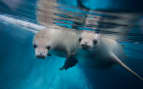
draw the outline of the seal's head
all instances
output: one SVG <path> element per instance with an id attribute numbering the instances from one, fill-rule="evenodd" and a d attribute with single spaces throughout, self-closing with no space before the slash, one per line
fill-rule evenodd
<path id="1" fill-rule="evenodd" d="M 88 31 L 82 31 L 79 39 L 79 42 L 82 49 L 88 49 L 92 48 L 97 44 L 98 40 L 98 34 L 94 32 Z"/>
<path id="2" fill-rule="evenodd" d="M 49 34 L 48 36 L 47 30 L 42 30 L 36 34 L 33 41 L 33 46 L 35 50 L 35 54 L 37 58 L 42 58 L 43 59 L 47 57 L 47 55 L 50 56 L 49 51 L 51 49 L 51 45 L 52 41 L 51 43 L 49 39 L 48 41 L 49 37 Z"/>

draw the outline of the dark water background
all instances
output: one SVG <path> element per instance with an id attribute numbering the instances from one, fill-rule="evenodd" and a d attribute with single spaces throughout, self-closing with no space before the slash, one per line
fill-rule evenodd
<path id="1" fill-rule="evenodd" d="M 32 46 L 32 41 L 34 34 L 31 33 L 25 30 L 26 28 L 19 27 L 11 24 L 0 22 L 0 81 L 0 89 L 143 89 L 143 82 L 137 79 L 124 69 L 118 65 L 108 69 L 102 70 L 91 68 L 84 68 L 77 66 L 73 67 L 73 68 L 66 71 L 59 71 L 59 67 L 61 67 L 64 62 L 64 59 L 53 56 L 49 57 L 45 60 L 39 60 L 35 58 L 34 54 L 34 50 Z M 88 11 L 90 9 L 95 10 L 93 9 L 105 11 L 107 12 L 101 14 L 94 12 L 91 16 L 100 16 L 104 18 L 107 18 L 109 22 L 100 22 L 99 21 L 100 25 L 96 25 L 90 24 L 90 26 L 85 25 L 79 21 L 70 21 L 73 19 L 69 17 L 66 18 L 67 15 L 63 15 L 57 14 L 64 19 L 56 19 L 57 22 L 54 22 L 58 25 L 71 28 L 75 28 L 81 30 L 93 30 L 101 32 L 101 27 L 104 34 L 115 34 L 114 31 L 117 27 L 122 26 L 128 26 L 129 33 L 125 35 L 129 38 L 122 42 L 125 52 L 129 59 L 124 60 L 125 63 L 143 77 L 143 39 L 142 16 L 142 8 L 143 6 L 141 1 L 127 0 L 126 1 L 122 0 L 115 1 L 111 0 L 80 0 L 83 2 L 78 2 L 77 0 L 59 0 L 59 3 L 65 4 L 67 5 L 77 7 L 73 8 L 65 6 L 58 8 L 64 8 L 67 10 L 72 11 L 76 10 L 83 13 L 81 17 L 85 17 L 89 14 Z M 37 23 L 35 11 L 36 9 L 36 0 L 24 0 L 21 4 L 16 10 L 12 10 L 5 4 L 0 0 L 0 13 L 5 14 L 22 19 L 27 20 L 34 23 Z M 120 22 L 121 21 L 126 19 L 120 18 L 119 19 L 121 12 L 136 13 L 134 14 L 139 15 L 137 19 L 125 24 L 117 23 L 111 23 L 112 20 L 118 17 Z M 110 11 L 116 13 L 116 15 L 106 14 Z M 107 29 L 111 29 L 115 28 L 114 30 L 110 31 Z M 82 8 L 79 11 L 78 7 Z M 79 5 L 78 3 L 83 3 Z M 128 19 L 130 18 L 125 18 Z M 72 22 L 72 27 L 71 25 Z M 122 29 L 117 29 L 120 30 Z"/>

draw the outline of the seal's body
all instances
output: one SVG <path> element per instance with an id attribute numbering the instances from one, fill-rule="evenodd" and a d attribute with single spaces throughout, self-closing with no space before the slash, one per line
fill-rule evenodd
<path id="1" fill-rule="evenodd" d="M 96 45 L 95 43 L 92 47 L 89 45 L 88 44 L 89 48 L 85 48 L 81 49 L 78 51 L 78 55 L 76 56 L 81 57 L 79 58 L 83 60 L 79 60 L 80 65 L 83 65 L 87 67 L 95 67 L 95 68 L 99 67 L 104 68 L 102 67 L 106 68 L 111 66 L 116 63 L 115 62 L 114 58 L 111 55 L 110 53 L 114 53 L 115 54 L 119 57 L 121 58 L 119 59 L 125 59 L 125 56 L 121 45 L 114 40 L 106 38 L 98 37 L 98 39 L 96 39 Z M 82 40 L 84 40 L 83 38 Z"/>
<path id="2" fill-rule="evenodd" d="M 104 38 L 106 37 L 99 34 L 93 32 L 83 31 L 80 36 L 80 41 L 81 51 L 80 49 L 77 53 L 77 59 L 82 59 L 78 61 L 80 65 L 83 65 L 87 67 L 101 68 L 105 68 L 110 67 L 114 64 L 118 64 L 124 68 L 128 71 L 130 72 L 138 78 L 142 80 L 143 80 L 143 78 L 135 72 L 124 63 L 123 62 L 121 59 L 125 59 L 125 55 L 122 47 L 117 41 L 109 38 Z M 89 34 L 91 35 L 88 35 Z"/>
<path id="3" fill-rule="evenodd" d="M 62 69 L 66 69 L 70 67 L 71 66 L 76 64 L 77 60 L 75 57 L 77 49 L 78 49 L 79 45 L 78 38 L 79 40 L 77 31 L 69 30 L 53 29 L 49 29 L 51 30 L 42 30 L 35 35 L 33 43 L 35 49 L 35 53 L 38 58 L 46 58 L 46 56 L 52 54 L 56 56 L 62 57 L 66 57 L 66 62 Z M 68 62 L 72 64 L 66 64 L 69 60 L 71 62 Z M 75 63 L 73 63 L 74 61 Z"/>

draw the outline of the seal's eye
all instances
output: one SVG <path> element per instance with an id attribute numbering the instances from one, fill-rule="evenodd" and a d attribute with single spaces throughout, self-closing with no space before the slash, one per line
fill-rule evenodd
<path id="1" fill-rule="evenodd" d="M 45 47 L 49 50 L 51 47 L 49 46 Z"/>
<path id="2" fill-rule="evenodd" d="M 82 38 L 79 38 L 79 42 L 81 42 Z"/>
<path id="3" fill-rule="evenodd" d="M 97 44 L 97 40 L 93 40 L 94 44 Z"/>
<path id="4" fill-rule="evenodd" d="M 32 46 L 35 48 L 37 48 L 37 45 L 35 44 Z"/>

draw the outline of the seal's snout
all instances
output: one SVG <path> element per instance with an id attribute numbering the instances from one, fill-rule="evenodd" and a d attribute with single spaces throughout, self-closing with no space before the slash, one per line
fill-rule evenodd
<path id="1" fill-rule="evenodd" d="M 36 57 L 41 59 L 45 59 L 46 57 L 43 55 L 37 55 Z"/>
<path id="2" fill-rule="evenodd" d="M 81 44 L 81 47 L 84 49 L 86 49 L 91 48 L 89 46 L 85 44 Z"/>

